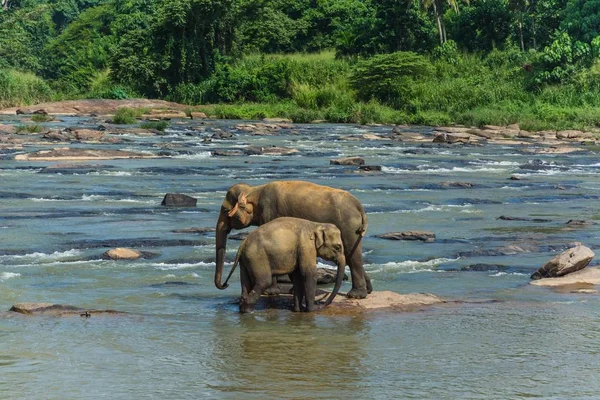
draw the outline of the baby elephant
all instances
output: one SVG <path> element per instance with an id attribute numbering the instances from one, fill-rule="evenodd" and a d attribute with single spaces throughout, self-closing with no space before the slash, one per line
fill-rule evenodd
<path id="1" fill-rule="evenodd" d="M 289 217 L 281 217 L 264 224 L 249 234 L 239 249 L 230 276 L 239 261 L 240 266 L 242 291 L 239 311 L 243 313 L 254 311 L 254 306 L 265 289 L 271 285 L 273 276 L 289 274 L 294 284 L 294 311 L 301 311 L 303 299 L 305 301 L 305 308 L 308 312 L 315 310 L 316 270 L 316 260 L 317 256 L 337 263 L 337 277 L 333 291 L 325 302 L 325 307 L 333 301 L 341 285 L 346 263 L 340 230 L 334 225 L 326 223 L 317 223 L 302 219 Z"/>

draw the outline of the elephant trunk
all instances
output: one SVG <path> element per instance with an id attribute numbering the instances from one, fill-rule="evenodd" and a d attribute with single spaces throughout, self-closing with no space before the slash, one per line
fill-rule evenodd
<path id="1" fill-rule="evenodd" d="M 341 286 L 344 277 L 346 262 L 345 256 L 341 253 L 337 260 L 337 274 L 336 279 L 333 290 L 325 302 L 323 307 L 328 306 L 335 298 Z"/>
<path id="2" fill-rule="evenodd" d="M 229 286 L 221 283 L 222 275 L 224 264 L 225 253 L 227 240 L 227 236 L 230 231 L 227 215 L 224 213 L 222 211 L 217 222 L 216 231 L 216 256 L 215 279 L 215 285 L 218 289 L 223 290 Z"/>

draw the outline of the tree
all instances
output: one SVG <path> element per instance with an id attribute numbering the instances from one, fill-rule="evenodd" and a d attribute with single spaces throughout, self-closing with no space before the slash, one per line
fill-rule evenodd
<path id="1" fill-rule="evenodd" d="M 434 13 L 435 18 L 439 35 L 440 45 L 442 45 L 447 41 L 447 37 L 446 28 L 444 22 L 444 8 L 446 3 L 456 12 L 458 12 L 458 0 L 419 0 L 422 8 L 427 9 L 432 8 Z M 468 0 L 464 0 L 467 2 L 468 4 Z"/>

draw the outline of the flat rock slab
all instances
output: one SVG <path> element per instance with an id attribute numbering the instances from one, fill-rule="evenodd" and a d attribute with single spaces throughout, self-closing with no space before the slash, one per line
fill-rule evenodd
<path id="1" fill-rule="evenodd" d="M 91 160 L 133 159 L 152 158 L 159 158 L 156 155 L 119 150 L 99 150 L 83 149 L 61 148 L 57 148 L 50 150 L 45 150 L 24 154 L 15 155 L 15 160 L 20 161 L 68 161 Z"/>
<path id="2" fill-rule="evenodd" d="M 571 286 L 588 287 L 594 285 L 600 285 L 600 268 L 596 267 L 590 267 L 569 274 L 561 277 L 544 278 L 536 280 L 530 282 L 531 285 L 539 286 L 552 287 Z"/>
<path id="3" fill-rule="evenodd" d="M 47 316 L 64 317 L 69 316 L 90 317 L 96 315 L 125 315 L 126 313 L 113 310 L 95 310 L 85 309 L 67 305 L 48 303 L 39 303 L 25 302 L 13 305 L 9 311 L 10 312 L 27 315 Z"/>
<path id="4" fill-rule="evenodd" d="M 338 310 L 363 311 L 379 310 L 402 311 L 413 311 L 437 304 L 442 304 L 447 302 L 439 297 L 432 294 L 422 293 L 417 293 L 401 294 L 390 291 L 374 291 L 365 299 L 351 299 L 342 294 L 337 296 L 333 302 L 328 308 L 324 308 L 321 312 L 328 313 L 328 312 L 337 313 Z"/>

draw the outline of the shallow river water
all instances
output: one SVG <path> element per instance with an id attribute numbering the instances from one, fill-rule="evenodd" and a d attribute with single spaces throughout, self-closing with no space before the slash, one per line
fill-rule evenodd
<path id="1" fill-rule="evenodd" d="M 79 169 L 45 169 L 58 162 L 14 161 L 14 154 L 46 148 L 29 145 L 24 151 L 0 150 L 0 312 L 24 301 L 69 304 L 85 308 L 122 310 L 128 315 L 85 318 L 0 317 L 0 399 L 155 398 L 269 399 L 274 398 L 432 399 L 599 398 L 600 388 L 600 295 L 558 292 L 529 285 L 529 274 L 577 240 L 598 251 L 600 236 L 597 224 L 570 228 L 567 220 L 600 220 L 600 160 L 597 148 L 559 156 L 528 153 L 540 145 L 435 146 L 386 141 L 346 141 L 340 137 L 368 132 L 389 133 L 390 127 L 360 127 L 349 125 L 301 125 L 275 136 L 256 136 L 235 130 L 235 139 L 203 142 L 216 126 L 231 131 L 239 121 L 188 122 L 172 125 L 164 136 L 123 136 L 125 144 L 95 146 L 166 154 L 164 158 L 82 162 Z M 214 227 L 225 190 L 236 182 L 260 184 L 279 179 L 301 179 L 348 190 L 364 203 L 370 224 L 363 246 L 365 265 L 376 290 L 431 293 L 458 302 L 410 313 L 374 313 L 352 316 L 329 316 L 270 309 L 238 315 L 239 274 L 225 292 L 214 288 L 214 233 L 174 233 L 177 228 Z M 238 149 L 250 144 L 288 146 L 301 151 L 294 156 L 211 156 L 211 151 Z M 436 233 L 436 242 L 388 241 L 374 237 L 379 233 L 422 229 Z M 130 247 L 154 253 L 155 257 L 132 261 L 105 261 L 101 255 L 111 247 Z M 368 164 L 384 166 L 381 173 L 358 172 L 355 167 L 328 165 L 332 157 L 362 155 Z M 164 208 L 159 203 L 168 192 L 186 193 L 199 199 L 196 209 Z M 95 120 L 65 117 L 57 126 L 95 126 Z M 226 273 L 240 242 L 228 241 Z M 448 187 L 447 181 L 472 183 L 472 187 Z M 431 133 L 430 128 L 414 127 L 405 130 Z M 534 220 L 503 220 L 500 215 Z M 19 123 L 4 117 L 4 123 Z"/>

